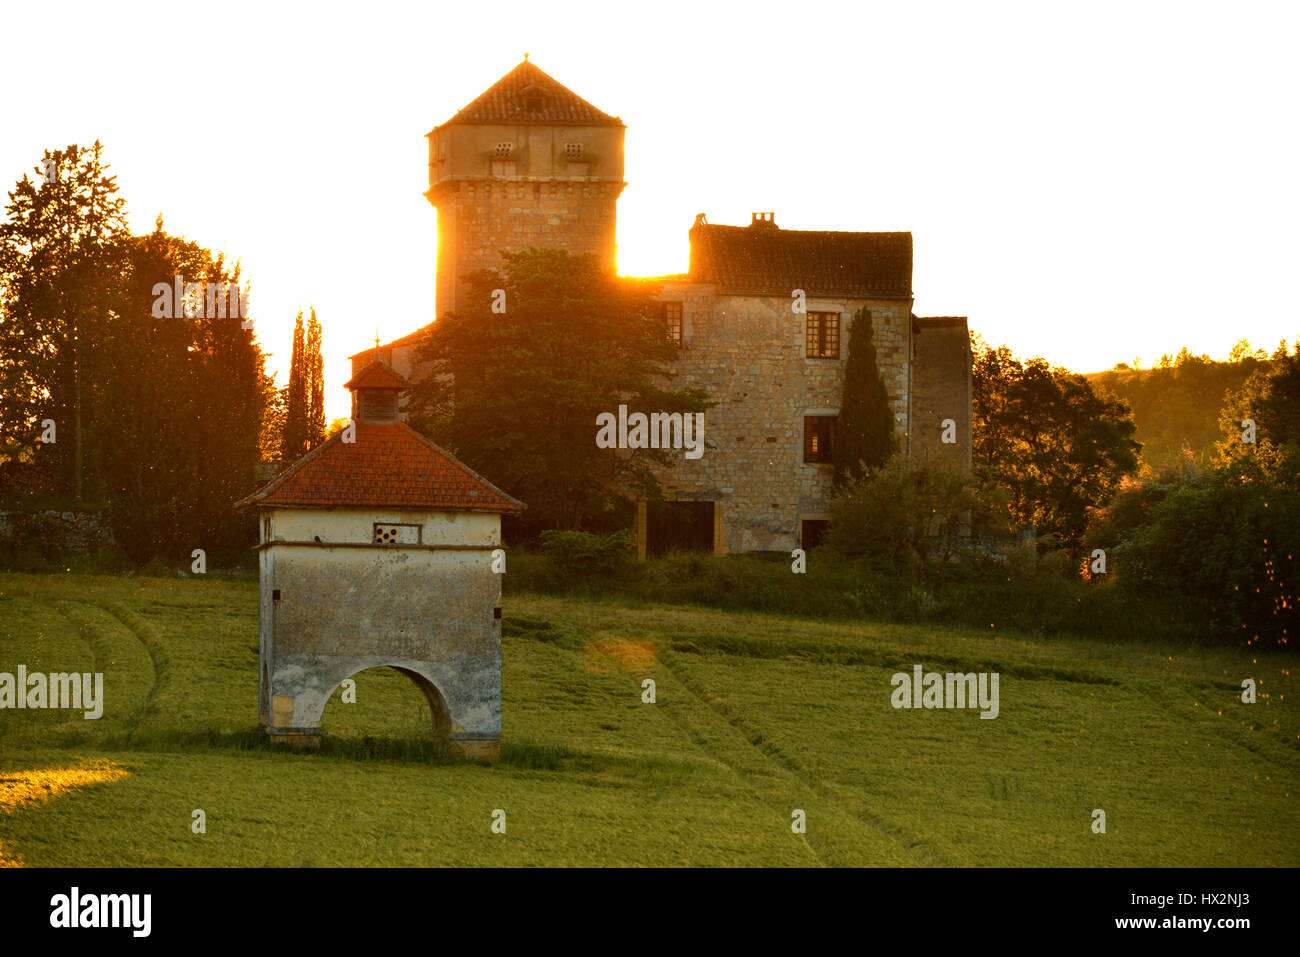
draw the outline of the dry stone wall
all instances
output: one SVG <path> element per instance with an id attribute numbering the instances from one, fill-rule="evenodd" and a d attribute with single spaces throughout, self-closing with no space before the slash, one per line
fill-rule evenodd
<path id="1" fill-rule="evenodd" d="M 0 543 L 9 547 L 31 547 L 37 545 L 54 552 L 88 553 L 116 547 L 114 538 L 105 517 L 99 512 L 49 510 L 41 511 L 0 510 Z"/>

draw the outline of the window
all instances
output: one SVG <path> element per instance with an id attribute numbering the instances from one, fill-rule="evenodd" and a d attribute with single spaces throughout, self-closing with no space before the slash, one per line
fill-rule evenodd
<path id="1" fill-rule="evenodd" d="M 564 151 L 566 160 L 573 161 L 581 160 L 583 157 L 583 144 L 574 142 L 569 142 L 564 145 Z"/>
<path id="2" fill-rule="evenodd" d="M 830 312 L 809 312 L 807 316 L 806 357 L 839 359 L 839 314 Z"/>
<path id="3" fill-rule="evenodd" d="M 683 306 L 682 302 L 664 302 L 663 307 L 663 313 L 666 324 L 666 334 L 668 339 L 680 347 L 682 343 L 682 328 Z"/>
<path id="4" fill-rule="evenodd" d="M 378 544 L 419 544 L 421 526 L 414 524 L 393 524 L 373 523 L 374 534 L 373 541 Z"/>
<path id="5" fill-rule="evenodd" d="M 832 438 L 837 418 L 836 416 L 804 416 L 804 463 L 832 463 Z"/>
<path id="6" fill-rule="evenodd" d="M 517 176 L 517 162 L 513 160 L 493 160 L 490 165 L 490 174 L 495 177 L 501 177 L 512 178 Z"/>

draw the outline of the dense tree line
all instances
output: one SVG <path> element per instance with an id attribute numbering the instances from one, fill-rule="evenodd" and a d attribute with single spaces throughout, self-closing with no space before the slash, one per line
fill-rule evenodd
<path id="1" fill-rule="evenodd" d="M 1156 470 L 1177 463 L 1188 450 L 1204 465 L 1213 456 L 1215 443 L 1219 438 L 1218 417 L 1228 394 L 1240 388 L 1251 375 L 1262 370 L 1266 372 L 1270 362 L 1269 355 L 1241 340 L 1234 348 L 1227 361 L 1215 361 L 1204 355 L 1193 355 L 1185 346 L 1175 355 L 1165 354 L 1154 368 L 1136 369 L 1123 362 L 1108 372 L 1090 374 L 1088 378 L 1097 391 L 1123 400 L 1131 407 L 1136 429 L 1134 437 L 1143 447 L 1142 461 Z M 1285 345 L 1278 345 L 1281 351 L 1273 354 L 1274 359 L 1285 352 Z"/>
<path id="2" fill-rule="evenodd" d="M 1086 547 L 1108 549 L 1114 554 L 1113 573 L 1121 587 L 1134 594 L 1171 594 L 1180 596 L 1188 614 L 1206 622 L 1219 638 L 1235 638 L 1251 645 L 1287 647 L 1300 627 L 1300 344 L 1291 353 L 1284 346 L 1259 364 L 1240 387 L 1227 392 L 1218 419 L 1223 432 L 1206 462 L 1189 455 L 1126 484 L 1106 507 L 1094 513 Z"/>
<path id="3" fill-rule="evenodd" d="M 7 493 L 34 492 L 41 501 L 106 506 L 119 544 L 138 563 L 151 557 L 186 558 L 193 547 L 215 552 L 248 542 L 250 521 L 233 513 L 232 503 L 252 489 L 274 390 L 247 319 L 247 289 L 238 269 L 195 243 L 166 234 L 160 216 L 149 236 L 132 236 L 126 224 L 124 204 L 98 144 L 47 152 L 35 178 L 24 176 L 9 195 L 6 221 L 0 227 L 0 412 Z"/>
<path id="4" fill-rule="evenodd" d="M 1088 379 L 1037 359 L 1019 360 L 1005 347 L 993 348 L 974 338 L 973 471 L 964 472 L 951 462 L 921 463 L 898 455 L 841 486 L 834 500 L 828 542 L 839 554 L 874 559 L 879 568 L 938 588 L 953 566 L 993 589 L 1008 575 L 1008 565 L 993 558 L 989 546 L 1009 539 L 1014 526 L 1037 528 L 1037 553 L 1050 552 L 1037 566 L 1020 564 L 1017 579 L 1027 602 L 1057 600 L 1061 594 L 1050 579 L 1064 572 L 1097 588 L 1096 598 L 1117 608 L 1175 607 L 1190 631 L 1214 641 L 1286 647 L 1300 626 L 1300 344 L 1293 353 L 1283 344 L 1271 357 L 1237 351 L 1236 386 L 1219 393 L 1218 405 L 1201 404 L 1199 412 L 1221 435 L 1200 457 L 1188 451 L 1158 468 L 1139 467 L 1132 414 L 1123 400 L 1095 391 Z M 1211 377 L 1206 364 L 1185 354 L 1163 366 L 1166 373 Z"/>

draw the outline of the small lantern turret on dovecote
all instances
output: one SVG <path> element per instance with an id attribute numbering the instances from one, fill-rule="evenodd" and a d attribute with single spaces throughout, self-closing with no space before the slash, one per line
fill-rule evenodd
<path id="1" fill-rule="evenodd" d="M 352 391 L 352 419 L 359 421 L 364 421 L 380 424 L 393 424 L 398 417 L 400 395 L 407 387 L 407 380 L 385 363 L 374 361 L 350 380 L 344 387 Z"/>

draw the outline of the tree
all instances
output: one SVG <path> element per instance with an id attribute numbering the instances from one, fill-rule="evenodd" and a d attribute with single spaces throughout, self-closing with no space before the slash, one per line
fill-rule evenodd
<path id="1" fill-rule="evenodd" d="M 462 309 L 435 322 L 416 356 L 433 364 L 431 372 L 408 391 L 408 422 L 529 506 L 525 519 L 532 528 L 579 529 L 633 495 L 655 496 L 659 490 L 652 469 L 683 453 L 651 449 L 624 451 L 596 447 L 597 417 L 626 405 L 629 411 L 695 412 L 708 407 L 702 390 L 667 390 L 675 350 L 651 300 L 652 285 L 610 276 L 593 256 L 574 257 L 560 250 L 536 250 L 504 255 L 504 275 L 485 270 L 469 276 L 470 296 Z"/>
<path id="2" fill-rule="evenodd" d="M 1106 503 L 1124 475 L 1135 472 L 1140 446 L 1131 439 L 1135 428 L 1128 406 L 1123 401 L 1097 395 L 1084 377 L 1036 358 L 1021 362 L 1004 346 L 994 349 L 973 336 L 973 465 L 984 484 L 1005 487 L 1011 494 L 1011 512 L 1017 522 L 1057 536 L 1065 546 L 1078 543 L 1086 527 L 1089 509 Z"/>
<path id="3" fill-rule="evenodd" d="M 1097 537 L 1121 540 L 1114 551 L 1118 582 L 1136 596 L 1155 593 L 1177 596 L 1190 620 L 1201 621 L 1215 640 L 1285 648 L 1300 628 L 1300 446 L 1264 444 L 1251 454 L 1221 459 L 1205 471 L 1154 484 L 1120 499 L 1142 496 L 1138 507 L 1117 508 Z"/>
<path id="4" fill-rule="evenodd" d="M 281 448 L 281 460 L 287 464 L 296 460 L 308 451 L 307 403 L 309 399 L 308 388 L 308 371 L 306 361 L 303 316 L 301 309 L 297 316 L 294 329 L 290 368 L 285 399 L 285 416 Z"/>
<path id="5" fill-rule="evenodd" d="M 893 414 L 889 405 L 887 391 L 877 364 L 871 313 L 866 306 L 856 313 L 850 330 L 840 413 L 837 424 L 838 431 L 833 448 L 834 462 L 833 485 L 837 489 L 860 477 L 868 470 L 882 466 L 897 449 Z"/>
<path id="6" fill-rule="evenodd" d="M 1229 392 L 1225 397 L 1219 425 L 1227 436 L 1220 448 L 1224 451 L 1236 451 L 1241 442 L 1242 420 L 1251 418 L 1256 424 L 1257 442 L 1270 442 L 1276 445 L 1289 443 L 1300 446 L 1300 340 L 1296 350 L 1288 355 L 1284 344 L 1281 356 L 1276 354 L 1247 378 L 1240 388 Z"/>
<path id="7" fill-rule="evenodd" d="M 160 216 L 151 235 L 132 238 L 126 228 L 124 206 L 96 145 L 47 153 L 39 187 L 25 177 L 10 196 L 9 219 L 0 228 L 0 278 L 5 296 L 0 330 L 0 423 L 22 435 L 34 435 L 40 418 L 55 419 L 58 441 L 40 452 L 58 455 L 58 471 L 48 480 L 45 494 L 103 497 L 116 540 L 137 564 L 156 556 L 187 559 L 194 547 L 210 552 L 245 545 L 251 539 L 252 523 L 230 507 L 254 487 L 260 428 L 274 383 L 264 375 L 263 356 L 241 319 L 246 298 L 239 289 L 239 269 L 195 244 L 165 234 Z M 31 458 L 33 449 L 19 447 L 10 453 Z M 176 282 L 182 282 L 180 301 L 175 301 Z"/>
<path id="8" fill-rule="evenodd" d="M 304 359 L 305 365 L 305 377 L 304 390 L 306 398 L 305 430 L 307 451 L 324 441 L 326 422 L 324 404 L 324 390 L 322 344 L 322 330 L 312 306 L 307 331 Z"/>
<path id="9" fill-rule="evenodd" d="M 260 458 L 262 462 L 273 462 L 282 460 L 287 408 L 286 410 L 287 388 L 276 388 L 272 379 L 271 387 L 266 398 L 259 438 Z"/>
<path id="10" fill-rule="evenodd" d="M 1237 363 L 1249 359 L 1267 359 L 1268 355 L 1265 350 L 1258 348 L 1252 348 L 1248 339 L 1243 337 L 1236 342 L 1230 351 L 1227 361 L 1231 363 Z"/>
<path id="11" fill-rule="evenodd" d="M 1214 639 L 1285 647 L 1300 628 L 1300 430 L 1296 426 L 1300 393 L 1300 363 L 1284 349 L 1246 379 L 1242 387 L 1228 392 L 1219 418 L 1226 435 L 1204 467 L 1190 460 L 1139 481 L 1128 481 L 1106 508 L 1096 511 L 1090 525 L 1088 547 L 1114 548 L 1117 583 L 1135 595 L 1158 593 L 1176 596 L 1190 619 L 1203 622 Z M 1242 418 L 1256 419 L 1255 442 L 1243 441 Z M 1243 355 L 1234 366 L 1255 362 L 1259 356 Z"/>
<path id="12" fill-rule="evenodd" d="M 1125 374 L 1111 371 L 1089 375 L 1088 379 L 1096 391 L 1125 401 L 1131 409 L 1136 429 L 1133 438 L 1142 445 L 1143 464 L 1159 471 L 1166 466 L 1179 467 L 1183 460 L 1183 448 L 1190 448 L 1198 463 L 1206 465 L 1213 454 L 1215 441 L 1220 437 L 1219 418 L 1226 392 L 1240 388 L 1251 373 L 1267 364 L 1267 356 L 1244 354 L 1239 349 L 1237 361 L 1199 361 L 1188 358 L 1176 368 L 1172 358 L 1153 369 Z"/>
<path id="13" fill-rule="evenodd" d="M 833 497 L 826 543 L 843 555 L 881 558 L 929 576 L 931 584 L 937 589 L 963 534 L 973 532 L 980 538 L 995 539 L 1009 535 L 1005 495 L 998 490 L 981 490 L 973 473 L 944 456 L 927 462 L 898 452 L 879 468 L 873 468 L 843 484 Z"/>
<path id="14" fill-rule="evenodd" d="M 249 519 L 234 512 L 231 505 L 254 488 L 261 422 L 272 385 L 264 373 L 264 357 L 232 308 L 213 316 L 205 308 L 175 309 L 169 317 L 154 308 L 156 284 L 171 285 L 174 275 L 201 285 L 204 295 L 215 285 L 214 295 L 237 295 L 239 272 L 198 245 L 166 234 L 160 218 L 152 234 L 128 241 L 123 277 L 102 351 L 114 374 L 105 380 L 99 427 L 111 438 L 102 451 L 109 517 L 118 543 L 137 564 L 156 556 L 187 560 L 194 547 L 213 553 L 247 544 L 252 530 Z"/>
<path id="15" fill-rule="evenodd" d="M 35 182 L 24 175 L 9 196 L 6 222 L 0 226 L 0 286 L 5 300 L 0 332 L 0 433 L 36 439 L 40 421 L 52 419 L 65 439 L 39 449 L 54 460 L 59 492 L 83 499 L 83 461 L 98 449 L 89 425 L 95 414 L 96 397 L 106 370 L 100 345 L 111 306 L 111 294 L 121 267 L 119 241 L 128 235 L 123 200 L 103 158 L 103 146 L 97 141 L 90 149 L 71 144 L 64 150 L 46 151 Z M 17 453 L 30 458 L 37 448 L 35 441 Z"/>

